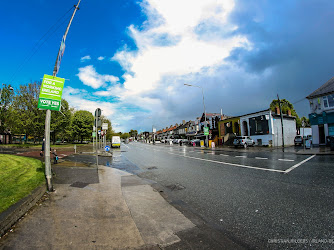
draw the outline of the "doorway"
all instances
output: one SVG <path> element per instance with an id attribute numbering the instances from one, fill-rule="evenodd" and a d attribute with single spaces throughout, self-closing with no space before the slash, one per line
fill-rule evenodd
<path id="1" fill-rule="evenodd" d="M 323 144 L 327 143 L 325 141 L 325 136 L 324 125 L 322 124 L 323 125 L 318 125 L 319 133 L 319 144 Z"/>

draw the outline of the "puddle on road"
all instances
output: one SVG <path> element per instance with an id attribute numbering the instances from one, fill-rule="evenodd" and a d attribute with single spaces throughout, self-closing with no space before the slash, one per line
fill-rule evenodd
<path id="1" fill-rule="evenodd" d="M 72 167 L 90 167 L 90 164 L 82 163 L 83 162 L 68 161 L 64 161 L 59 163 L 58 162 L 57 166 Z"/>

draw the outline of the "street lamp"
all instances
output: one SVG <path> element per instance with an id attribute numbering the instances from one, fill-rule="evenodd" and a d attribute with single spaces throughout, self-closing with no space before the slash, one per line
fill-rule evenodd
<path id="1" fill-rule="evenodd" d="M 201 88 L 202 92 L 203 99 L 203 103 L 205 118 L 205 127 L 207 127 L 206 111 L 205 107 L 204 94 L 203 88 L 201 86 L 188 84 L 183 84 L 186 86 Z M 206 135 L 206 141 L 205 143 L 207 147 L 208 139 L 208 135 Z M 204 129 L 203 132 L 204 134 Z"/>

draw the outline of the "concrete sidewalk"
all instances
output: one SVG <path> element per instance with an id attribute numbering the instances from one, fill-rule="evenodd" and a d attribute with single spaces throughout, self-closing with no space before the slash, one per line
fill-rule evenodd
<path id="1" fill-rule="evenodd" d="M 164 200 L 162 196 L 151 187 L 151 183 L 136 176 L 116 169 L 102 166 L 98 169 L 90 167 L 72 168 L 58 166 L 54 168 L 58 181 L 54 184 L 56 191 L 49 194 L 47 198 L 31 211 L 19 222 L 15 226 L 14 230 L 0 240 L 0 249 L 143 249 L 158 249 L 180 241 L 176 233 L 188 230 L 196 226 L 180 212 Z"/>

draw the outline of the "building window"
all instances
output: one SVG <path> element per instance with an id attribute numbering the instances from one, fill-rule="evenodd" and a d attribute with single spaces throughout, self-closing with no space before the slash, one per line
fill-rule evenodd
<path id="1" fill-rule="evenodd" d="M 330 108 L 334 107 L 334 94 L 326 96 L 323 97 L 324 108 Z"/>
<path id="2" fill-rule="evenodd" d="M 263 132 L 262 127 L 262 121 L 256 120 L 255 123 L 255 127 L 257 135 L 258 133 L 262 133 Z"/>

